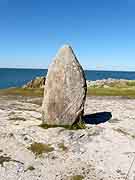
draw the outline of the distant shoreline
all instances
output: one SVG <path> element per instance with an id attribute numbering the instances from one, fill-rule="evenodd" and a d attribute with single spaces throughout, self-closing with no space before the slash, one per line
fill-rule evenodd
<path id="1" fill-rule="evenodd" d="M 84 71 L 94 71 L 107 72 L 124 72 L 128 73 L 129 72 L 130 73 L 131 72 L 135 73 L 135 70 L 113 70 L 109 69 L 111 70 L 107 69 L 109 70 L 99 69 L 84 69 Z M 37 68 L 23 67 L 25 68 L 21 67 L 0 67 L 0 69 L 17 69 L 22 70 L 20 69 L 25 70 L 48 70 L 48 68 Z"/>
<path id="2" fill-rule="evenodd" d="M 20 87 L 32 80 L 36 78 L 37 77 L 44 76 L 44 78 L 47 74 L 48 69 L 21 69 L 15 68 L 17 69 L 11 68 L 0 68 L 0 89 L 14 87 Z M 91 80 L 91 81 L 107 79 L 109 78 L 114 79 L 120 79 L 135 80 L 135 72 L 131 72 L 113 71 L 104 71 L 98 70 L 100 71 L 92 70 L 84 70 L 85 74 L 87 80 Z"/>
<path id="3" fill-rule="evenodd" d="M 119 97 L 130 98 L 135 99 L 135 80 L 129 80 L 119 79 L 121 80 L 115 79 L 103 79 L 105 80 L 87 81 L 87 96 L 98 96 Z M 44 78 L 43 77 L 39 77 L 29 82 L 25 85 L 20 87 L 13 87 L 2 89 L 0 89 L 0 95 L 3 96 L 13 95 L 14 96 L 18 95 L 21 96 L 25 96 L 32 97 L 30 96 L 39 97 L 43 97 L 44 88 L 44 84 L 42 82 L 40 78 Z"/>

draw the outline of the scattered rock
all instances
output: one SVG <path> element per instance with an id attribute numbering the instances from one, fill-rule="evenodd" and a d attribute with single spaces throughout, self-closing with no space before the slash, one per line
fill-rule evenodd
<path id="1" fill-rule="evenodd" d="M 87 87 L 101 87 L 105 88 L 114 87 L 135 87 L 135 80 L 119 79 L 107 78 L 109 79 L 94 80 L 96 81 L 91 80 L 87 80 L 86 83 L 87 83 Z M 46 79 L 45 77 L 36 77 L 36 78 L 32 80 L 26 84 L 21 87 L 23 88 L 44 88 Z"/>
<path id="2" fill-rule="evenodd" d="M 135 80 L 120 79 L 115 79 L 109 78 L 107 79 L 97 80 L 93 81 L 91 80 L 87 80 L 87 86 L 90 87 L 102 87 L 106 88 L 111 87 L 124 87 L 135 86 Z"/>
<path id="3" fill-rule="evenodd" d="M 44 88 L 46 78 L 44 77 L 36 77 L 36 78 L 32 80 L 25 85 L 24 84 L 22 88 Z"/>

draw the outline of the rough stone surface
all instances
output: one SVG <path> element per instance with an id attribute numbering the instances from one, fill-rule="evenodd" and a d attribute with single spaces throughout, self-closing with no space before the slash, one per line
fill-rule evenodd
<path id="1" fill-rule="evenodd" d="M 27 83 L 28 84 L 23 85 L 22 89 L 23 88 L 44 88 L 45 83 L 45 79 L 47 78 L 43 77 L 36 77 L 36 78 Z"/>
<path id="2" fill-rule="evenodd" d="M 83 70 L 76 57 L 71 47 L 67 45 L 65 45 L 60 49 L 58 53 L 54 59 L 53 63 L 50 65 L 46 79 L 46 83 L 45 87 L 43 105 L 42 107 L 43 121 L 44 124 L 50 124 L 55 125 L 53 124 L 62 125 L 71 125 L 82 117 L 84 109 L 84 105 L 86 96 L 86 82 Z"/>

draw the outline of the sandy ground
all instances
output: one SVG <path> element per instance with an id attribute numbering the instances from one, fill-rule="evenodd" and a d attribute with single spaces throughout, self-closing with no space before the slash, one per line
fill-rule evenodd
<path id="1" fill-rule="evenodd" d="M 116 97 L 87 97 L 85 108 L 85 114 L 89 114 L 87 118 L 93 122 L 93 121 L 100 124 L 88 124 L 86 129 L 80 130 L 66 130 L 63 128 L 56 128 L 44 129 L 38 126 L 41 124 L 41 107 L 40 109 L 41 98 L 30 98 L 7 96 L 1 96 L 0 99 L 0 180 L 82 180 L 80 179 L 89 180 L 135 180 L 135 162 L 133 162 L 135 155 L 135 100 Z M 54 148 L 51 152 L 46 152 L 39 156 L 33 153 L 29 148 L 34 142 L 46 144 Z M 111 112 L 112 118 L 108 119 Z M 64 146 L 64 148 L 60 147 L 60 143 Z M 92 116 L 95 113 L 100 113 Z M 92 117 L 96 118 L 94 121 Z M 103 123 L 98 122 L 107 121 Z M 128 172 L 128 177 L 126 177 Z M 74 179 L 78 177 L 79 179 Z M 130 170 L 131 163 L 132 165 Z"/>

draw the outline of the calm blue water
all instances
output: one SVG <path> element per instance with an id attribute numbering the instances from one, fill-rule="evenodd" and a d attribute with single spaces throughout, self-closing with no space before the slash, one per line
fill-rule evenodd
<path id="1" fill-rule="evenodd" d="M 47 70 L 39 69 L 16 69 L 0 68 L 0 88 L 16 87 L 21 86 L 31 80 L 37 76 L 46 76 Z M 135 72 L 130 72 L 112 71 L 101 71 L 87 70 L 85 71 L 86 77 L 86 79 L 89 80 L 108 79 L 106 78 L 124 79 L 135 80 Z"/>

